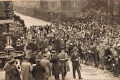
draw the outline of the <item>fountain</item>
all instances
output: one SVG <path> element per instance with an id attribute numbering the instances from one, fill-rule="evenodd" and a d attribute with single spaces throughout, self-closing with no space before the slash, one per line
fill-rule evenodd
<path id="1" fill-rule="evenodd" d="M 4 5 L 5 5 L 5 9 L 4 9 L 6 16 L 6 18 L 1 20 L 0 19 L 0 24 L 4 25 L 6 28 L 7 28 L 5 33 L 4 34 L 6 37 L 6 47 L 5 47 L 3 52 L 0 52 L 0 59 L 1 67 L 0 65 L 1 69 L 4 65 L 6 60 L 14 57 L 15 58 L 20 56 L 21 57 L 24 55 L 20 53 L 16 53 L 13 47 L 12 48 L 12 44 L 13 42 L 11 36 L 12 38 L 12 34 L 10 30 L 9 31 L 10 25 L 11 24 L 15 24 L 14 17 L 13 18 L 14 14 L 12 8 L 9 6 L 12 6 L 12 1 L 3 1 Z"/>

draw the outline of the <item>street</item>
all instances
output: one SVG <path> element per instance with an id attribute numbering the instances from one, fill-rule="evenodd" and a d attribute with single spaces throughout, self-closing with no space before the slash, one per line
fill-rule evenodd
<path id="1" fill-rule="evenodd" d="M 33 25 L 43 25 L 50 24 L 50 22 L 47 22 L 43 20 L 38 19 L 28 16 L 23 15 L 16 12 L 13 12 L 17 15 L 21 17 L 20 18 L 24 20 L 26 28 L 27 27 L 28 28 Z"/>
<path id="2" fill-rule="evenodd" d="M 81 75 L 83 79 L 81 80 L 120 80 L 120 77 L 115 77 L 117 78 L 113 77 L 113 76 L 110 72 L 103 70 L 95 68 L 91 66 L 87 66 L 83 64 L 81 64 L 82 70 Z M 73 79 L 72 72 L 72 65 L 71 61 L 69 61 L 70 71 L 71 72 L 68 72 L 66 77 L 65 80 L 79 80 L 78 77 L 75 78 L 77 79 Z M 4 71 L 0 71 L 0 76 L 1 74 L 0 79 L 1 80 L 5 80 Z M 54 80 L 54 77 L 52 76 L 48 79 L 50 80 Z M 62 80 L 61 75 L 60 76 L 60 80 Z M 75 75 L 77 76 L 77 74 Z"/>
<path id="3" fill-rule="evenodd" d="M 83 64 L 81 64 L 82 69 L 81 74 L 81 75 L 83 79 L 84 80 L 94 80 L 92 79 L 97 80 L 120 80 L 120 77 L 115 77 L 109 72 L 108 71 L 95 68 L 92 66 L 87 66 Z M 28 27 L 28 28 L 33 25 L 43 25 L 50 24 L 50 22 L 47 22 L 43 20 L 37 19 L 27 16 L 20 14 L 16 12 L 14 13 L 19 16 L 20 16 L 20 18 L 24 20 L 26 27 Z M 74 80 L 72 74 L 72 64 L 70 60 L 69 59 L 70 72 L 68 72 L 66 77 L 65 80 Z M 0 71 L 0 80 L 5 80 L 5 76 L 4 71 Z M 54 80 L 54 77 L 52 76 L 48 79 L 50 80 Z M 61 76 L 60 75 L 60 80 L 61 80 Z M 79 78 L 77 76 L 77 79 L 76 80 Z"/>

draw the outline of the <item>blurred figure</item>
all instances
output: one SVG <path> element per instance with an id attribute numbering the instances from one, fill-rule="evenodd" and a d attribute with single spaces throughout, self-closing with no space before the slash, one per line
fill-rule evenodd
<path id="1" fill-rule="evenodd" d="M 69 61 L 68 55 L 64 50 L 63 48 L 61 52 L 58 56 L 59 56 L 60 66 L 62 75 L 62 79 L 64 80 L 66 75 L 69 70 L 70 72 L 70 66 L 69 68 L 68 59 Z"/>
<path id="2" fill-rule="evenodd" d="M 51 58 L 51 54 L 48 49 L 47 47 L 45 50 L 45 54 L 43 55 L 47 55 L 46 56 L 49 61 Z"/>
<path id="3" fill-rule="evenodd" d="M 19 71 L 18 70 L 16 66 L 16 62 L 13 58 L 9 63 L 9 67 L 7 66 L 8 67 L 4 70 L 6 70 L 8 74 L 7 76 L 10 76 L 5 80 L 21 80 Z"/>
<path id="4" fill-rule="evenodd" d="M 36 60 L 39 59 L 41 60 L 43 56 L 41 51 L 40 50 L 36 56 Z"/>
<path id="5" fill-rule="evenodd" d="M 59 80 L 60 68 L 59 62 L 59 58 L 56 52 L 57 51 L 52 51 L 52 57 L 50 61 L 52 64 L 52 75 L 54 75 L 55 79 L 55 80 Z"/>
<path id="6" fill-rule="evenodd" d="M 41 65 L 45 67 L 46 72 L 44 73 L 45 79 L 46 80 L 48 80 L 49 76 L 50 78 L 51 72 L 51 64 L 49 60 L 48 60 L 46 55 L 44 53 L 43 58 L 40 63 L 41 63 Z"/>
<path id="7" fill-rule="evenodd" d="M 33 71 L 32 72 L 34 80 L 45 80 L 44 74 L 45 72 L 45 67 L 43 67 L 40 63 L 40 59 L 37 59 L 36 62 L 36 66 L 33 66 Z"/>
<path id="8" fill-rule="evenodd" d="M 78 48 L 74 49 L 74 51 L 72 55 L 71 54 L 71 58 L 73 69 L 73 78 L 76 79 L 76 74 L 75 76 L 76 69 L 78 74 L 79 79 L 82 79 L 81 76 L 80 68 L 81 70 L 80 61 L 79 55 L 77 49 Z"/>
<path id="9" fill-rule="evenodd" d="M 21 67 L 22 76 L 22 80 L 33 80 L 32 74 L 32 70 L 33 68 L 30 62 L 29 61 L 30 57 L 26 56 L 24 61 L 22 62 Z"/>
<path id="10" fill-rule="evenodd" d="M 11 70 L 10 69 L 11 73 L 10 79 L 11 78 L 10 80 L 21 80 L 20 75 L 20 73 L 16 66 L 16 60 L 11 60 L 10 65 L 12 66 L 9 67 Z"/>
<path id="11" fill-rule="evenodd" d="M 9 80 L 10 76 L 9 70 L 11 69 L 9 69 L 10 65 L 10 59 L 7 59 L 7 60 L 4 67 L 3 66 L 3 70 L 5 70 L 5 80 Z"/>

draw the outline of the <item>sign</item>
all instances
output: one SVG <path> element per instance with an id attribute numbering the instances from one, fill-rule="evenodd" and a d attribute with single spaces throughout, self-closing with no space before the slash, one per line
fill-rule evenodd
<path id="1" fill-rule="evenodd" d="M 14 20 L 13 19 L 10 19 L 6 20 L 0 20 L 0 24 L 5 24 L 10 23 L 14 23 Z"/>

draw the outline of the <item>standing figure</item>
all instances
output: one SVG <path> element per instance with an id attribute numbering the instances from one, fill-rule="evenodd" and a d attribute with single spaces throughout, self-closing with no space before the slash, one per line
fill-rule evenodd
<path id="1" fill-rule="evenodd" d="M 6 79 L 9 80 L 21 80 L 19 71 L 18 70 L 16 66 L 16 61 L 14 59 L 10 61 L 9 64 L 9 68 L 8 66 L 9 70 L 8 71 L 9 75 L 8 76 L 10 77 Z"/>
<path id="2" fill-rule="evenodd" d="M 23 61 L 21 67 L 22 76 L 22 80 L 33 80 L 32 73 L 32 66 L 30 62 L 29 61 L 30 58 L 29 57 L 25 57 L 24 63 Z"/>
<path id="3" fill-rule="evenodd" d="M 69 68 L 68 59 L 69 61 L 68 55 L 64 50 L 63 48 L 61 52 L 58 56 L 59 56 L 60 66 L 62 74 L 62 79 L 64 80 L 65 77 L 68 71 L 70 71 L 70 66 Z"/>
<path id="4" fill-rule="evenodd" d="M 40 63 L 40 59 L 37 59 L 36 62 L 36 66 L 33 66 L 33 71 L 32 72 L 34 80 L 45 80 L 44 74 L 45 72 L 45 67 L 43 67 Z"/>
<path id="5" fill-rule="evenodd" d="M 80 64 L 79 55 L 77 51 L 78 50 L 74 50 L 73 55 L 72 53 L 71 58 L 73 69 L 73 78 L 76 79 L 76 76 L 75 73 L 77 69 L 79 79 L 83 79 L 81 77 L 81 72 L 80 71 L 81 67 Z"/>
<path id="6" fill-rule="evenodd" d="M 50 61 L 51 61 L 52 65 L 52 75 L 54 75 L 55 79 L 55 80 L 59 80 L 60 68 L 59 62 L 59 58 L 56 52 L 57 51 L 52 51 L 52 57 Z"/>
<path id="7" fill-rule="evenodd" d="M 47 58 L 49 61 L 51 58 L 51 54 L 48 49 L 47 47 L 45 50 L 45 54 L 44 54 Z"/>
<path id="8" fill-rule="evenodd" d="M 3 66 L 3 70 L 5 70 L 5 80 L 9 80 L 10 76 L 10 71 L 9 73 L 10 69 L 9 66 L 10 68 L 10 59 L 7 59 L 7 60 L 4 67 Z"/>
<path id="9" fill-rule="evenodd" d="M 10 77 L 11 79 L 9 80 L 21 80 L 20 75 L 20 73 L 16 66 L 16 62 L 13 58 L 13 60 L 11 60 L 10 65 L 12 65 L 8 68 L 10 68 L 11 75 Z"/>
<path id="10" fill-rule="evenodd" d="M 45 80 L 48 80 L 49 76 L 50 78 L 51 72 L 51 64 L 49 60 L 48 60 L 46 55 L 43 55 L 43 58 L 40 63 L 41 63 L 41 65 L 45 67 L 46 71 L 44 75 L 45 76 Z"/>

